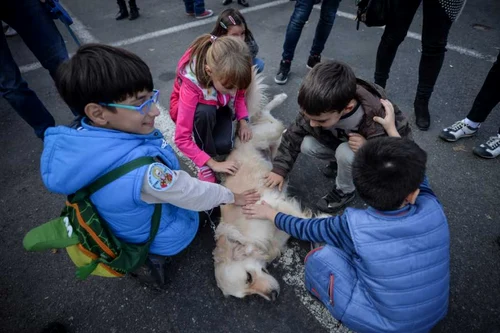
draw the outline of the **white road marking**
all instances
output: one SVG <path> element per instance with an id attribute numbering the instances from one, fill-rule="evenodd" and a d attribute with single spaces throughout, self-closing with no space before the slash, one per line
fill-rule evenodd
<path id="1" fill-rule="evenodd" d="M 175 33 L 216 22 L 216 17 L 212 17 L 210 18 L 204 19 L 152 32 L 138 36 L 111 43 L 110 45 L 118 47 L 129 45 L 140 42 Z M 452 44 L 448 44 L 446 49 L 457 52 L 463 55 L 491 62 L 495 61 L 496 57 L 490 55 L 486 55 L 474 50 Z M 98 42 L 79 20 L 72 16 L 74 21 L 73 29 L 83 43 Z M 248 13 L 277 6 L 291 2 L 288 0 L 277 0 L 271 2 L 252 7 L 248 7 L 240 11 L 243 13 Z M 20 67 L 21 73 L 26 73 L 43 67 L 37 62 Z M 337 16 L 353 20 L 357 17 L 353 14 L 340 11 L 337 11 Z M 407 37 L 416 40 L 421 40 L 421 35 L 413 32 L 408 32 Z M 320 9 L 320 7 L 316 4 L 315 9 Z"/>
<path id="2" fill-rule="evenodd" d="M 457 52 L 460 54 L 479 59 L 484 60 L 491 62 L 496 62 L 496 57 L 490 55 L 486 55 L 474 50 L 448 43 L 446 47 L 448 51 L 449 50 Z M 356 20 L 356 15 L 352 14 L 346 12 L 338 11 L 337 16 L 345 18 L 352 20 Z M 421 34 L 409 31 L 406 37 L 412 39 L 416 40 L 421 41 L 422 37 Z M 314 9 L 320 10 L 321 7 L 315 4 Z M 384 27 L 380 27 L 378 28 L 384 29 Z"/>
<path id="3" fill-rule="evenodd" d="M 218 19 L 214 15 L 213 17 L 205 19 L 195 21 L 172 27 L 131 38 L 122 40 L 111 44 L 113 46 L 123 46 L 163 36 L 182 31 L 187 30 L 192 28 L 214 23 Z M 239 11 L 244 14 L 281 5 L 290 2 L 289 0 L 278 0 L 267 3 L 259 5 L 246 8 Z"/>

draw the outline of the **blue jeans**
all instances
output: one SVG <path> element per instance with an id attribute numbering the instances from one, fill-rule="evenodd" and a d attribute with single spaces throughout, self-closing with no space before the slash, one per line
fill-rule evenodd
<path id="1" fill-rule="evenodd" d="M 290 19 L 287 29 L 283 48 L 282 59 L 284 60 L 293 61 L 294 53 L 304 25 L 308 20 L 314 4 L 314 0 L 297 0 L 296 2 L 294 11 Z M 321 7 L 320 18 L 316 28 L 315 36 L 313 42 L 312 47 L 310 51 L 310 55 L 320 55 L 328 38 L 334 23 L 337 10 L 339 6 L 340 0 L 323 0 Z"/>
<path id="2" fill-rule="evenodd" d="M 197 16 L 203 14 L 205 11 L 205 7 L 204 0 L 184 0 L 186 13 L 194 13 L 196 17 Z"/>
<path id="3" fill-rule="evenodd" d="M 14 1 L 0 1 L 0 19 L 16 30 L 28 47 L 53 78 L 59 64 L 68 58 L 68 53 L 64 42 L 57 28 L 39 0 L 18 0 Z M 33 91 L 29 87 L 22 77 L 20 71 L 11 54 L 4 34 L 0 32 L 0 95 L 6 99 L 13 108 L 34 130 L 36 135 L 42 139 L 46 128 L 56 125 L 54 119 Z"/>
<path id="4" fill-rule="evenodd" d="M 257 69 L 257 73 L 261 73 L 264 69 L 265 64 L 263 60 L 259 58 L 253 58 L 253 64 L 256 68 Z"/>

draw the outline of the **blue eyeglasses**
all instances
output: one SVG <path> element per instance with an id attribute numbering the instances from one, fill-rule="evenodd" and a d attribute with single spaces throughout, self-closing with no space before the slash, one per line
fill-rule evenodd
<path id="1" fill-rule="evenodd" d="M 152 104 L 156 104 L 158 102 L 159 94 L 159 90 L 154 89 L 153 94 L 151 98 L 147 100 L 139 106 L 125 105 L 121 104 L 109 103 L 99 103 L 99 105 L 111 107 L 115 107 L 127 109 L 132 110 L 134 110 L 144 115 L 150 112 Z"/>

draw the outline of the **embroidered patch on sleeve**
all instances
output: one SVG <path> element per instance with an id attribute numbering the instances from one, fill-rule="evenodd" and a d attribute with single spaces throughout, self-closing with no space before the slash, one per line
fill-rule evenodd
<path id="1" fill-rule="evenodd" d="M 172 186 L 176 179 L 176 174 L 165 165 L 161 163 L 154 163 L 149 166 L 147 173 L 148 181 L 149 186 L 154 190 L 159 191 L 164 191 L 168 189 L 168 188 Z"/>

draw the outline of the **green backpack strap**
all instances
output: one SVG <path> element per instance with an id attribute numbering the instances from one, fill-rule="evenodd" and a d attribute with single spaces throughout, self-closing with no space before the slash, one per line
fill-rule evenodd
<path id="1" fill-rule="evenodd" d="M 121 254 L 116 258 L 110 262 L 100 258 L 85 266 L 79 267 L 76 274 L 79 279 L 84 279 L 93 272 L 99 262 L 105 263 L 114 268 L 118 268 L 131 265 L 134 266 L 141 265 L 146 258 L 149 248 L 155 237 L 159 228 L 161 218 L 162 204 L 155 204 L 154 211 L 151 220 L 151 227 L 149 237 L 145 243 L 139 244 L 128 244 L 121 242 Z M 102 176 L 86 187 L 76 192 L 71 201 L 78 201 L 98 191 L 107 185 L 128 173 L 142 166 L 158 162 L 154 157 L 147 156 L 138 158 L 110 171 Z M 142 259 L 137 260 L 137 256 Z"/>
<path id="2" fill-rule="evenodd" d="M 151 164 L 157 161 L 155 158 L 149 156 L 145 156 L 133 160 L 122 165 L 110 171 L 99 178 L 89 185 L 77 191 L 72 199 L 73 201 L 77 201 L 98 191 L 105 186 L 121 177 L 130 172 L 142 166 L 146 165 Z"/>

